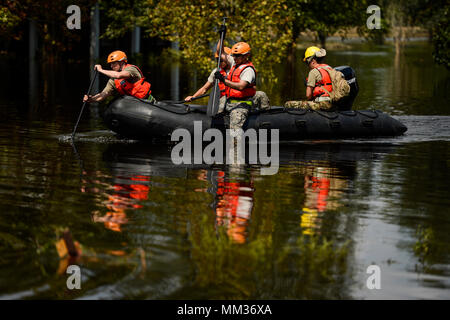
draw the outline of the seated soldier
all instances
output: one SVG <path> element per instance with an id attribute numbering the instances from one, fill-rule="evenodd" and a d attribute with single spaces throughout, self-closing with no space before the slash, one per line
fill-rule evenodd
<path id="1" fill-rule="evenodd" d="M 334 108 L 331 102 L 331 98 L 329 93 L 333 90 L 331 78 L 329 73 L 324 69 L 333 69 L 328 65 L 323 63 L 326 54 L 326 50 L 313 46 L 306 49 L 303 61 L 307 64 L 310 69 L 307 80 L 306 97 L 308 101 L 287 101 L 284 106 L 287 108 L 302 108 L 316 110 L 325 110 L 330 111 Z"/>
<path id="2" fill-rule="evenodd" d="M 92 96 L 85 95 L 83 99 L 84 102 L 99 102 L 110 96 L 116 92 L 122 95 L 129 95 L 137 98 L 150 100 L 151 102 L 155 102 L 154 98 L 151 94 L 151 84 L 146 81 L 140 69 L 136 66 L 127 63 L 127 57 L 125 53 L 121 51 L 113 51 L 108 57 L 107 62 L 109 63 L 112 70 L 104 70 L 101 65 L 95 65 L 95 69 L 99 72 L 111 78 L 102 92 Z"/>

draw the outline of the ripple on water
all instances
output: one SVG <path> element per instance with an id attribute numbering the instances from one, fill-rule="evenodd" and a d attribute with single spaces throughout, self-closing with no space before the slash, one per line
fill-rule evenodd
<path id="1" fill-rule="evenodd" d="M 76 133 L 74 138 L 72 141 L 72 134 L 54 135 L 60 142 L 66 143 L 77 142 L 90 142 L 103 144 L 118 143 L 136 143 L 138 140 L 119 138 L 114 132 L 107 130 L 99 130 L 95 131 L 80 133 Z"/>

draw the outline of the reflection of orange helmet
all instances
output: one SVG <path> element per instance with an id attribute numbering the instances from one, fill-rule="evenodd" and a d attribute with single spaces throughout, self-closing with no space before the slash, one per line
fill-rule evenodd
<path id="1" fill-rule="evenodd" d="M 235 44 L 234 44 L 231 50 L 232 52 L 232 54 L 241 54 L 243 55 L 249 53 L 251 49 L 249 45 L 247 43 L 243 42 L 239 42 Z"/>
<path id="2" fill-rule="evenodd" d="M 224 48 L 223 52 L 227 54 L 231 54 L 232 49 L 228 47 L 224 47 Z M 216 58 L 220 57 L 219 56 L 218 52 L 216 50 L 215 57 Z"/>
<path id="3" fill-rule="evenodd" d="M 109 63 L 119 61 L 127 61 L 127 57 L 125 53 L 122 51 L 117 50 L 109 54 L 108 58 L 107 59 L 107 63 Z"/>

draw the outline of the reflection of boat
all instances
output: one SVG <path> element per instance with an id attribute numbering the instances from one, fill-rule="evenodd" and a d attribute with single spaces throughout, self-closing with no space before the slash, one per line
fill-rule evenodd
<path id="1" fill-rule="evenodd" d="M 279 129 L 281 140 L 298 140 L 310 138 L 366 137 L 387 136 L 395 136 L 403 134 L 407 129 L 401 122 L 380 111 L 351 111 L 331 112 L 311 111 L 296 109 L 286 109 L 282 107 L 273 107 L 269 110 L 251 112 L 243 129 Z M 169 139 L 173 131 L 178 128 L 187 129 L 192 135 L 194 131 L 194 121 L 201 121 L 203 130 L 210 128 L 225 129 L 225 117 L 221 114 L 212 119 L 206 116 L 206 106 L 177 104 L 171 104 L 164 102 L 158 102 L 154 104 L 128 96 L 115 99 L 103 113 L 104 123 L 113 131 L 125 137 L 141 139 L 147 139 L 156 138 Z"/>
<path id="2" fill-rule="evenodd" d="M 339 142 L 331 143 L 316 143 L 312 144 L 296 143 L 285 143 L 280 145 L 279 156 L 280 164 L 290 163 L 319 160 L 331 161 L 337 163 L 341 163 L 364 160 L 377 158 L 384 154 L 393 152 L 398 146 L 391 144 L 358 143 L 343 143 Z"/>
<path id="3" fill-rule="evenodd" d="M 208 188 L 198 188 L 194 191 L 208 193 L 214 196 L 214 202 L 211 206 L 216 216 L 216 225 L 224 227 L 229 237 L 238 244 L 246 241 L 254 204 L 254 197 L 255 189 L 252 174 L 243 167 L 237 175 L 228 165 L 173 165 L 170 155 L 171 151 L 168 145 L 141 143 L 122 144 L 110 144 L 103 154 L 103 159 L 111 170 L 115 183 L 118 178 L 123 185 L 123 176 L 190 177 L 189 170 L 198 175 L 197 179 L 210 182 Z M 398 147 L 390 144 L 336 143 L 307 144 L 303 143 L 280 143 L 280 164 L 288 166 L 284 169 L 297 178 L 301 177 L 303 182 L 298 184 L 305 196 L 300 211 L 300 225 L 304 234 L 312 235 L 320 232 L 322 221 L 329 210 L 333 211 L 342 206 L 341 199 L 351 187 L 350 181 L 355 179 L 357 161 L 364 160 L 372 160 L 394 151 Z M 130 180 L 128 184 L 135 184 Z"/>
<path id="4" fill-rule="evenodd" d="M 130 144 L 121 143 L 109 145 L 103 154 L 103 160 L 107 162 L 117 175 L 126 174 L 133 174 L 153 176 L 159 176 L 176 177 L 187 176 L 187 169 L 202 169 L 215 168 L 224 170 L 228 166 L 217 164 L 212 165 L 202 164 L 188 164 L 174 165 L 171 159 L 171 150 L 170 146 L 163 144 L 130 143 Z M 342 163 L 367 159 L 375 159 L 383 154 L 390 153 L 396 150 L 397 146 L 390 144 L 356 143 L 316 143 L 312 144 L 298 143 L 281 143 L 279 150 L 279 160 L 280 164 L 285 164 L 317 160 L 327 160 L 335 162 Z"/>
<path id="5" fill-rule="evenodd" d="M 175 166 L 171 160 L 171 154 L 170 149 L 167 145 L 157 144 L 152 145 L 140 143 L 125 144 L 122 143 L 118 144 L 110 144 L 103 154 L 103 160 L 106 161 L 112 170 L 115 176 L 128 175 L 132 174 L 137 175 L 176 177 L 183 177 L 187 175 L 186 166 Z M 205 165 L 200 166 L 205 168 Z"/>

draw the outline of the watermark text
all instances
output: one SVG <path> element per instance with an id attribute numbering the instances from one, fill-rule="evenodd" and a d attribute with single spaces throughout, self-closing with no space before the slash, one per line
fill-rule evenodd
<path id="1" fill-rule="evenodd" d="M 171 141 L 179 141 L 172 149 L 171 156 L 172 162 L 177 165 L 194 163 L 195 164 L 245 164 L 247 157 L 249 164 L 258 164 L 270 167 L 261 167 L 261 175 L 272 175 L 278 173 L 279 163 L 279 129 L 274 129 L 270 130 L 270 142 L 267 129 L 249 129 L 245 131 L 241 129 L 227 129 L 224 137 L 221 131 L 213 128 L 202 131 L 202 121 L 194 121 L 193 138 L 189 130 L 182 128 L 174 130 L 171 136 Z M 246 141 L 248 141 L 248 157 L 246 155 Z M 203 146 L 205 142 L 210 142 L 204 149 Z M 270 145 L 270 156 L 268 151 Z"/>

